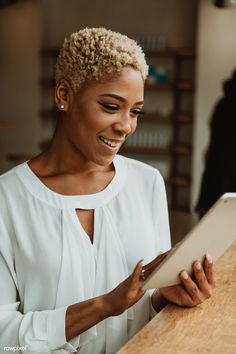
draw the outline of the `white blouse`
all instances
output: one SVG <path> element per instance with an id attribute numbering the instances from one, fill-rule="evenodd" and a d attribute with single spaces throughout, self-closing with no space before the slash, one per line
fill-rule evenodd
<path id="1" fill-rule="evenodd" d="M 170 248 L 170 238 L 166 197 L 163 179 L 157 170 L 140 162 L 117 155 L 114 160 L 115 176 L 105 189 L 95 194 L 66 196 L 54 192 L 45 186 L 32 171 L 26 162 L 14 168 L 0 177 L 0 353 L 6 353 L 6 347 L 15 347 L 15 353 L 21 352 L 25 354 L 68 353 L 76 352 L 89 354 L 114 353 L 150 320 L 150 292 L 146 292 L 143 298 L 131 308 L 119 316 L 110 317 L 89 329 L 69 342 L 65 339 L 65 315 L 67 307 L 71 304 L 80 302 L 108 292 L 130 275 L 139 260 L 144 259 L 145 264 L 150 261 L 161 251 L 165 251 Z M 94 209 L 94 238 L 93 245 L 81 225 L 76 213 L 76 208 L 85 209 Z"/>

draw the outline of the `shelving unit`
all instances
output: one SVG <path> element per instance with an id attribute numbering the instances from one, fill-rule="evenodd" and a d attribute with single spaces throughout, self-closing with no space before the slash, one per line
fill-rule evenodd
<path id="1" fill-rule="evenodd" d="M 137 139 L 131 137 L 131 144 L 127 144 L 122 151 L 122 154 L 139 159 L 151 164 L 159 169 L 165 179 L 168 195 L 168 200 L 170 208 L 176 210 L 189 210 L 190 199 L 191 177 L 192 133 L 193 117 L 192 109 L 193 105 L 194 85 L 194 62 L 195 56 L 192 50 L 166 50 L 162 51 L 146 51 L 147 62 L 153 66 L 158 66 L 160 61 L 162 66 L 166 64 L 170 71 L 168 81 L 163 83 L 147 82 L 145 89 L 146 94 L 152 93 L 152 103 L 158 96 L 160 101 L 163 94 L 163 101 L 171 101 L 171 110 L 165 114 L 158 112 L 158 105 L 153 109 L 149 110 L 149 106 L 145 105 L 146 114 L 140 120 L 140 126 L 135 134 L 137 134 Z M 184 105 L 185 98 L 192 100 L 186 109 Z M 168 164 L 168 168 L 164 166 L 164 161 Z M 191 69 L 185 67 L 186 64 L 190 65 Z M 165 134 L 169 137 L 165 140 Z"/>
<path id="2" fill-rule="evenodd" d="M 172 50 L 147 50 L 145 53 L 149 65 L 167 65 L 169 73 L 168 81 L 161 83 L 153 83 L 153 81 L 147 80 L 145 87 L 146 96 L 151 95 L 150 99 L 145 100 L 145 114 L 139 121 L 137 132 L 132 136 L 122 148 L 120 152 L 121 154 L 144 161 L 160 169 L 166 182 L 169 205 L 171 209 L 178 210 L 189 210 L 191 179 L 190 170 L 191 172 L 192 136 L 193 115 L 192 111 L 194 91 L 194 62 L 195 56 L 192 50 Z M 58 113 L 54 107 L 52 89 L 54 85 L 53 74 L 54 63 L 58 53 L 58 48 L 46 48 L 41 51 L 42 67 L 44 75 L 40 81 L 40 85 L 42 90 L 42 107 L 40 113 L 42 122 L 55 122 Z M 165 102 L 168 102 L 169 110 L 165 111 Z M 44 146 L 48 142 L 42 141 L 39 146 Z M 162 106 L 162 110 L 158 108 L 159 102 Z M 192 102 L 186 104 L 186 98 Z M 168 166 L 163 165 L 165 160 Z M 155 108 L 151 107 L 154 102 Z"/>

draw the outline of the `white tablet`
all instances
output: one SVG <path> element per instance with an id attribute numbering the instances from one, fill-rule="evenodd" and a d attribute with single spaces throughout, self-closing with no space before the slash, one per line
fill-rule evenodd
<path id="1" fill-rule="evenodd" d="M 142 286 L 143 290 L 174 285 L 180 283 L 179 274 L 183 269 L 192 274 L 192 265 L 195 260 L 203 261 L 207 252 L 213 257 L 213 262 L 217 260 L 236 239 L 236 193 L 227 193 L 222 196 L 204 216 L 199 222 L 187 235 L 181 242 L 177 244 L 144 282 Z"/>

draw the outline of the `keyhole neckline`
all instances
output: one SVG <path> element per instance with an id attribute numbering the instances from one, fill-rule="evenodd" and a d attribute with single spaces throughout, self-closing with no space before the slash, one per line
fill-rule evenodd
<path id="1" fill-rule="evenodd" d="M 16 172 L 21 181 L 28 190 L 29 192 L 42 201 L 45 201 L 46 203 L 59 208 L 66 208 L 73 209 L 77 208 L 86 209 L 95 209 L 102 206 L 106 204 L 117 195 L 122 188 L 124 184 L 126 175 L 126 170 L 124 160 L 125 158 L 119 155 L 116 155 L 113 161 L 115 172 L 114 176 L 110 183 L 101 191 L 93 194 L 81 195 L 63 195 L 52 190 L 43 183 L 31 169 L 28 164 L 27 161 L 22 164 L 15 167 Z"/>

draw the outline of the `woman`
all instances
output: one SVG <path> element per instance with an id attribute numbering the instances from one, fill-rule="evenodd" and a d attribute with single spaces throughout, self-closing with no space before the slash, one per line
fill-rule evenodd
<path id="1" fill-rule="evenodd" d="M 195 306 L 210 296 L 214 285 L 211 257 L 206 258 L 203 268 L 199 262 L 194 263 L 194 281 L 185 271 L 180 274 L 181 285 L 145 293 L 140 291 L 142 264 L 150 261 L 160 252 L 170 249 L 170 241 L 166 198 L 163 180 L 158 171 L 142 163 L 116 155 L 122 144 L 136 129 L 138 115 L 142 114 L 144 84 L 148 68 L 141 48 L 132 40 L 120 34 L 101 28 L 87 28 L 69 36 L 64 43 L 57 61 L 55 99 L 57 107 L 61 112 L 55 133 L 48 149 L 33 159 L 16 167 L 1 177 L 0 191 L 1 205 L 1 284 L 0 299 L 2 307 L 0 322 L 0 342 L 5 346 L 15 346 L 24 353 L 84 353 L 114 353 L 131 337 L 147 323 L 152 315 L 169 302 L 189 306 Z"/>

